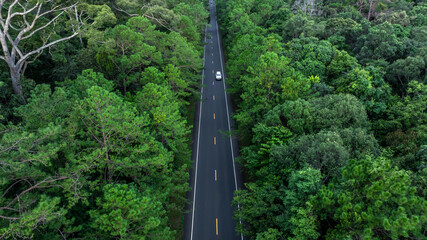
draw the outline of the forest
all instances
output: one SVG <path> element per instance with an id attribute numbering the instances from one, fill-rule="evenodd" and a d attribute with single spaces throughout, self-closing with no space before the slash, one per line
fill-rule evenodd
<path id="1" fill-rule="evenodd" d="M 189 178 L 192 122 L 195 102 L 198 98 L 200 75 L 203 65 L 203 33 L 209 16 L 207 0 L 114 0 L 110 1 L 92 0 L 73 1 L 63 0 L 0 0 L 0 148 L 0 239 L 178 239 L 181 234 Z"/>
<path id="2" fill-rule="evenodd" d="M 218 17 L 226 53 L 227 77 L 235 108 L 236 132 L 241 148 L 239 161 L 244 171 L 245 188 L 235 193 L 234 204 L 241 206 L 235 213 L 235 219 L 241 221 L 237 229 L 250 239 L 264 240 L 283 239 L 296 240 L 327 239 L 426 239 L 427 209 L 427 124 L 427 76 L 427 3 L 421 0 L 217 0 Z"/>

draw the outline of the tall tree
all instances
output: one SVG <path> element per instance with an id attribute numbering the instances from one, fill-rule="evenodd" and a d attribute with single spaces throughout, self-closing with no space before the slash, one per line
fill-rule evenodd
<path id="1" fill-rule="evenodd" d="M 143 34 L 128 26 L 124 25 L 118 25 L 109 31 L 107 31 L 99 46 L 94 46 L 97 52 L 97 60 L 111 77 L 117 76 L 118 85 L 122 88 L 123 94 L 126 94 L 130 85 L 138 81 L 141 72 L 146 67 L 153 63 L 161 63 L 161 56 L 156 47 L 150 45 L 145 42 L 145 38 Z M 143 21 L 142 17 L 137 19 Z"/>
<path id="2" fill-rule="evenodd" d="M 353 239 L 358 238 L 367 239 L 371 238 L 384 239 L 413 238 L 418 239 L 424 237 L 423 227 L 426 223 L 426 219 L 425 215 L 427 203 L 425 199 L 415 195 L 416 189 L 412 187 L 409 172 L 392 167 L 390 160 L 383 157 L 372 159 L 369 156 L 358 161 L 352 159 L 349 163 L 342 171 L 342 178 L 337 178 L 334 184 L 330 184 L 319 192 L 316 202 L 319 214 L 323 220 L 329 221 L 333 219 L 337 224 L 328 230 L 326 237 L 328 239 L 341 239 L 348 238 Z"/>
<path id="3" fill-rule="evenodd" d="M 77 4 L 57 4 L 57 2 L 52 0 L 44 1 L 15 0 L 11 2 L 6 2 L 6 0 L 0 0 L 0 42 L 2 47 L 3 53 L 0 58 L 6 62 L 9 68 L 14 92 L 21 97 L 22 101 L 26 101 L 24 97 L 20 80 L 23 69 L 28 60 L 32 57 L 40 55 L 42 51 L 58 43 L 72 38 L 79 34 L 80 28 L 79 18 L 77 14 Z M 55 27 L 58 21 L 65 18 L 66 16 L 70 22 L 70 32 L 64 36 L 57 35 Z M 27 49 L 24 41 L 35 36 L 41 37 L 42 41 L 39 46 L 32 49 Z M 4 9 L 8 9 L 5 14 Z"/>
<path id="4" fill-rule="evenodd" d="M 148 188 L 141 191 L 134 185 L 122 184 L 108 184 L 103 187 L 103 195 L 96 200 L 97 208 L 88 212 L 93 220 L 92 226 L 99 231 L 97 237 L 102 237 L 105 239 L 112 237 L 122 239 L 162 239 L 173 239 L 173 232 L 166 226 L 166 222 L 164 217 L 165 212 L 162 206 L 162 202 L 153 195 Z"/>
<path id="5" fill-rule="evenodd" d="M 249 67 L 248 70 L 250 73 L 242 82 L 242 86 L 243 92 L 241 96 L 242 100 L 242 108 L 235 117 L 242 124 L 241 130 L 249 130 L 249 127 L 253 125 L 254 120 L 257 121 L 271 108 L 287 99 L 294 99 L 304 95 L 312 83 L 310 79 L 305 77 L 298 71 L 291 67 L 291 63 L 290 59 L 284 57 L 280 57 L 274 52 L 267 52 L 259 58 L 253 67 Z"/>

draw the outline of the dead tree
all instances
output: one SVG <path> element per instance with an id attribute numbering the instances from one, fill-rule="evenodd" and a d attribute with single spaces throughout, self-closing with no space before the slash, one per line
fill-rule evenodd
<path id="1" fill-rule="evenodd" d="M 19 95 L 25 104 L 25 100 L 20 81 L 23 69 L 30 57 L 38 56 L 42 53 L 44 49 L 48 48 L 60 42 L 68 40 L 79 34 L 80 29 L 77 16 L 77 3 L 65 5 L 55 5 L 54 0 L 38 0 L 34 1 L 30 0 L 0 0 L 0 42 L 3 52 L 0 56 L 0 58 L 6 62 L 9 68 L 13 89 L 15 94 Z M 71 26 L 71 30 L 68 35 L 59 39 L 55 40 L 50 39 L 54 32 L 52 28 L 50 34 L 46 34 L 41 46 L 31 49 L 26 49 L 20 48 L 23 41 L 32 37 L 37 33 L 47 30 L 55 26 L 58 20 L 63 17 L 67 17 L 74 22 Z"/>

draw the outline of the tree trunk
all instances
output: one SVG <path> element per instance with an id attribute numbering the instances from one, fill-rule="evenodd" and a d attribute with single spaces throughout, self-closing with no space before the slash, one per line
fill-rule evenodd
<path id="1" fill-rule="evenodd" d="M 17 68 L 10 67 L 10 74 L 11 76 L 13 89 L 15 94 L 19 95 L 24 104 L 25 103 L 26 103 L 25 97 L 24 97 L 22 89 L 22 86 L 20 82 L 20 78 L 21 76 L 19 70 L 15 69 Z"/>
<path id="2" fill-rule="evenodd" d="M 374 0 L 370 0 L 369 3 L 369 9 L 367 19 L 369 21 L 373 12 L 374 2 Z"/>
<path id="3" fill-rule="evenodd" d="M 359 12 L 362 16 L 362 10 L 364 2 L 363 0 L 359 0 Z"/>

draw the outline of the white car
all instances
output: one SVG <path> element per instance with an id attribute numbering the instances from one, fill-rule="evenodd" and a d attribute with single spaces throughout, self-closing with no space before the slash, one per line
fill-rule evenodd
<path id="1" fill-rule="evenodd" d="M 215 77 L 217 81 L 218 79 L 218 81 L 222 79 L 222 76 L 220 71 L 217 71 Z"/>

